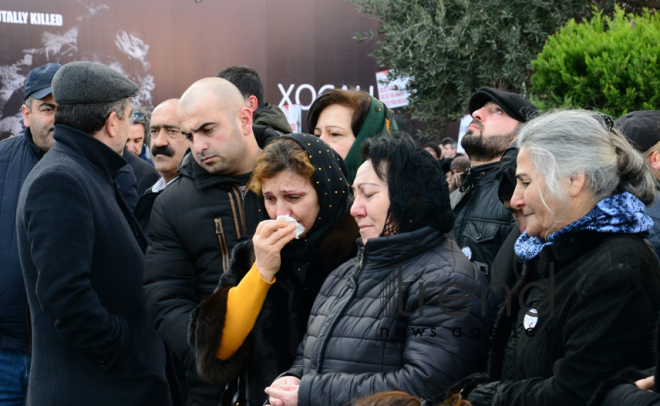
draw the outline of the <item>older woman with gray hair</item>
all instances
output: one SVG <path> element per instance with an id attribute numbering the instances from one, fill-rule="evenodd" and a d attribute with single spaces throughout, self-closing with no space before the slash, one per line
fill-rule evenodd
<path id="1" fill-rule="evenodd" d="M 652 344 L 655 321 L 660 307 L 660 267 L 658 259 L 644 238 L 653 221 L 645 214 L 645 207 L 655 199 L 655 181 L 651 169 L 620 133 L 612 128 L 612 119 L 594 112 L 570 110 L 545 114 L 527 123 L 519 134 L 516 178 L 518 182 L 510 203 L 526 217 L 527 228 L 515 244 L 515 251 L 524 262 L 522 279 L 513 289 L 507 306 L 512 307 L 508 317 L 506 306 L 498 319 L 487 379 L 479 381 L 477 377 L 456 386 L 463 388 L 462 394 L 475 406 L 490 405 L 585 405 L 601 382 L 625 367 L 649 368 L 654 364 L 648 354 Z"/>

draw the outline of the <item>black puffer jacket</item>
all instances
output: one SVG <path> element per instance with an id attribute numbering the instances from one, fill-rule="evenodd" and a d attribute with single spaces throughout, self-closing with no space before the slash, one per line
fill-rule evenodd
<path id="1" fill-rule="evenodd" d="M 454 233 L 459 246 L 490 280 L 490 268 L 500 248 L 511 231 L 515 224 L 511 215 L 501 202 L 498 195 L 499 182 L 497 176 L 500 166 L 500 162 L 496 162 L 469 168 L 464 176 L 461 187 L 452 193 L 452 201 L 456 195 L 464 194 L 454 208 L 454 212 L 456 216 L 455 222 Z"/>
<path id="2" fill-rule="evenodd" d="M 497 331 L 490 360 L 490 377 L 494 382 L 477 386 L 467 397 L 474 406 L 574 406 L 586 405 L 599 384 L 626 367 L 647 368 L 654 364 L 649 354 L 653 339 L 652 333 L 660 306 L 660 267 L 656 255 L 640 235 L 599 233 L 594 231 L 579 231 L 556 240 L 552 245 L 544 247 L 538 257 L 524 264 L 523 277 L 511 294 L 512 316 L 506 317 L 502 310 L 496 325 Z M 538 317 L 525 316 L 526 310 L 519 305 L 522 292 L 525 308 L 538 310 Z"/>
<path id="3" fill-rule="evenodd" d="M 149 312 L 156 329 L 174 355 L 180 360 L 187 370 L 186 379 L 189 388 L 187 405 L 217 405 L 220 399 L 222 388 L 211 386 L 201 381 L 197 374 L 194 353 L 187 340 L 190 314 L 201 301 L 212 294 L 222 274 L 228 268 L 230 251 L 239 239 L 252 236 L 265 211 L 257 195 L 249 191 L 243 196 L 243 188 L 249 178 L 249 174 L 236 177 L 229 177 L 210 174 L 196 163 L 189 152 L 183 159 L 179 169 L 179 178 L 167 187 L 156 199 L 153 205 L 148 235 L 150 243 L 145 260 L 144 287 Z M 279 135 L 274 130 L 269 129 L 260 135 L 255 131 L 260 148 Z"/>
<path id="4" fill-rule="evenodd" d="M 359 240 L 360 253 L 357 258 L 347 262 L 330 274 L 317 297 L 296 361 L 286 374 L 301 377 L 298 395 L 298 405 L 344 405 L 355 399 L 379 391 L 400 390 L 434 401 L 438 401 L 453 382 L 484 367 L 488 346 L 488 331 L 492 326 L 495 304 L 491 293 L 487 298 L 481 298 L 481 285 L 486 283 L 485 277 L 467 260 L 453 240 L 432 228 L 425 227 L 412 232 L 372 239 L 363 248 Z"/>

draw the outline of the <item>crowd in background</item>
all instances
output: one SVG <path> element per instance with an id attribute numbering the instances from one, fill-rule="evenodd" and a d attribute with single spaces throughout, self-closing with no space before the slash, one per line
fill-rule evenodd
<path id="1" fill-rule="evenodd" d="M 473 120 L 461 142 L 463 154 L 452 137 L 420 145 L 397 124 L 394 112 L 367 92 L 335 89 L 322 93 L 309 108 L 309 134 L 293 134 L 283 111 L 266 101 L 258 73 L 248 67 L 232 66 L 192 84 L 183 94 L 160 103 L 150 112 L 129 102 L 139 87 L 120 73 L 100 64 L 74 62 L 36 67 L 26 79 L 22 110 L 25 132 L 0 141 L 0 403 L 8 405 L 320 405 L 392 406 L 397 405 L 621 405 L 660 404 L 656 386 L 657 318 L 660 311 L 660 204 L 656 204 L 660 174 L 660 111 L 637 111 L 615 118 L 585 109 L 541 112 L 523 96 L 485 86 L 472 95 L 467 108 Z"/>

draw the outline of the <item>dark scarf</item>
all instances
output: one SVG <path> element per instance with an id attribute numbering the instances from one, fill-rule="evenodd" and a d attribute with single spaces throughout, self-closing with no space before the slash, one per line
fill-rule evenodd
<path id="1" fill-rule="evenodd" d="M 320 209 L 317 218 L 312 227 L 303 238 L 295 239 L 284 247 L 281 253 L 283 259 L 306 263 L 316 255 L 318 246 L 323 237 L 341 222 L 350 210 L 349 197 L 350 186 L 348 182 L 348 170 L 343 160 L 328 144 L 313 135 L 303 134 L 291 134 L 283 137 L 290 138 L 299 143 L 307 153 L 312 166 L 316 168 L 314 176 L 314 186 L 317 193 Z"/>
<path id="2" fill-rule="evenodd" d="M 387 108 L 384 103 L 371 96 L 371 103 L 369 111 L 362 124 L 354 142 L 345 159 L 348 170 L 350 174 L 349 181 L 352 184 L 356 174 L 357 170 L 362 163 L 361 152 L 361 146 L 367 139 L 386 134 L 390 134 L 398 129 L 393 117 L 393 112 Z"/>

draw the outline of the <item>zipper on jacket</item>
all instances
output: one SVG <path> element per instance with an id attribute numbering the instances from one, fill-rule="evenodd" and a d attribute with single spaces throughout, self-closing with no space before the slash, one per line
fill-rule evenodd
<path id="1" fill-rule="evenodd" d="M 214 219 L 215 226 L 215 230 L 218 237 L 219 242 L 222 256 L 222 260 L 223 274 L 227 270 L 229 265 L 228 250 L 222 219 L 219 217 Z"/>
<path id="2" fill-rule="evenodd" d="M 344 293 L 338 301 L 337 310 L 331 311 L 332 317 L 329 317 L 324 325 L 328 325 L 324 331 L 322 326 L 317 340 L 318 350 L 317 357 L 311 359 L 310 369 L 313 370 L 319 371 L 321 365 L 322 365 L 328 340 L 337 323 L 347 306 L 356 295 L 358 287 L 358 279 L 363 270 L 365 254 L 365 248 L 361 247 L 358 253 L 356 268 L 349 282 L 349 294 Z"/>
<path id="3" fill-rule="evenodd" d="M 358 253 L 358 259 L 355 274 L 354 272 L 354 277 L 356 281 L 356 283 L 358 279 L 362 272 L 364 265 L 364 260 L 366 255 L 365 252 L 365 246 L 361 247 Z"/>

